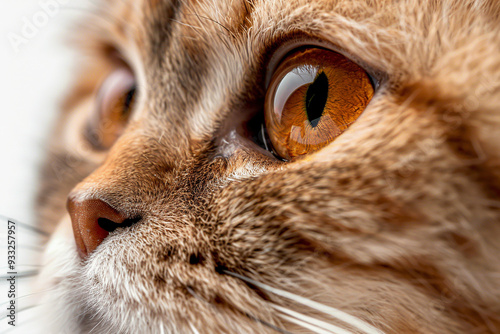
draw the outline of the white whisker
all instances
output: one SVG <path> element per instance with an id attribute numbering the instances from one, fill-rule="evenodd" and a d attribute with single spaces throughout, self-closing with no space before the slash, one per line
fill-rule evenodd
<path id="1" fill-rule="evenodd" d="M 104 318 L 102 318 L 89 332 L 89 334 L 93 332 L 104 320 Z"/>
<path id="2" fill-rule="evenodd" d="M 28 306 L 17 310 L 17 314 L 19 314 L 26 311 L 35 308 L 40 307 L 44 304 L 35 304 L 33 305 Z M 8 315 L 4 316 L 5 317 L 0 318 L 0 321 L 3 321 L 8 318 Z"/>
<path id="3" fill-rule="evenodd" d="M 306 322 L 296 318 L 287 316 L 285 315 L 280 315 L 282 318 L 298 325 L 302 327 L 310 330 L 315 333 L 320 334 L 337 334 L 339 333 L 329 331 L 318 327 Z"/>
<path id="4" fill-rule="evenodd" d="M 22 264 L 20 264 L 16 266 L 18 269 L 19 271 L 19 268 L 30 267 L 42 267 L 41 265 L 33 264 L 28 265 Z M 5 271 L 10 271 L 7 269 L 11 268 L 7 266 L 5 267 L 1 267 L 0 270 Z"/>
<path id="5" fill-rule="evenodd" d="M 285 330 L 267 322 L 260 319 L 248 313 L 242 312 L 243 313 L 248 317 L 256 322 L 265 326 L 273 329 L 278 332 L 285 334 L 292 334 Z M 214 305 L 210 303 L 197 294 L 192 288 L 188 287 L 187 286 L 187 291 L 195 298 L 206 304 L 212 308 L 217 312 L 221 311 Z M 193 330 L 194 334 L 199 334 L 199 333 L 195 327 L 190 322 L 191 329 Z"/>
<path id="6" fill-rule="evenodd" d="M 25 330 L 19 330 L 19 328 L 23 326 L 30 325 L 34 322 L 39 320 L 39 315 L 35 314 L 36 315 L 33 315 L 27 319 L 26 317 L 26 313 L 23 313 L 23 321 L 8 329 L 2 332 L 2 334 L 12 333 L 13 332 L 17 332 L 21 333 Z M 37 305 L 33 305 L 28 307 L 22 308 L 24 309 L 19 310 L 18 314 L 19 314 L 26 311 L 33 310 L 39 307 L 43 307 L 43 304 L 39 304 Z"/>
<path id="7" fill-rule="evenodd" d="M 32 225 L 20 222 L 16 220 L 11 219 L 6 216 L 2 215 L 0 215 L 0 219 L 6 221 L 10 221 L 15 222 L 16 225 L 27 230 L 39 235 L 43 237 L 49 237 L 49 233 L 36 227 Z"/>
<path id="8" fill-rule="evenodd" d="M 277 295 L 291 300 L 314 309 L 323 313 L 327 314 L 368 334 L 383 334 L 384 332 L 357 318 L 347 313 L 333 307 L 324 305 L 301 296 L 269 286 L 238 274 L 227 271 L 223 271 L 227 274 L 240 279 L 253 285 Z"/>
<path id="9" fill-rule="evenodd" d="M 53 288 L 49 288 L 47 289 L 43 289 L 45 290 L 38 291 L 21 296 L 14 298 L 2 303 L 0 303 L 0 307 L 4 307 L 2 306 L 7 305 L 11 302 L 9 301 L 12 300 L 18 301 L 22 299 L 24 299 L 35 295 L 53 290 L 55 289 Z"/>
<path id="10" fill-rule="evenodd" d="M 194 334 L 200 334 L 198 330 L 196 329 L 192 323 L 190 323 L 190 327 Z"/>
<path id="11" fill-rule="evenodd" d="M 13 276 L 17 277 L 15 278 L 17 279 L 21 279 L 35 277 L 40 272 L 37 270 L 31 270 L 33 271 L 19 272 Z M 0 278 L 2 281 L 10 278 L 13 275 L 1 275 Z"/>
<path id="12" fill-rule="evenodd" d="M 350 331 L 314 318 L 285 308 L 277 305 L 272 305 L 272 307 L 278 310 L 283 313 L 287 314 L 289 316 L 281 315 L 280 316 L 289 320 L 290 317 L 294 318 L 303 322 L 306 322 L 310 324 L 325 330 L 329 333 L 342 334 L 352 334 Z"/>

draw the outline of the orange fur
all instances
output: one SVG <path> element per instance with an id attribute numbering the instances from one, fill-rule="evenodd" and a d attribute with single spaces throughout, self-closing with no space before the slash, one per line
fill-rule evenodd
<path id="1" fill-rule="evenodd" d="M 56 325 L 76 332 L 153 333 L 273 333 L 272 325 L 294 333 L 310 332 L 284 316 L 276 305 L 358 333 L 365 332 L 336 318 L 228 274 L 233 273 L 343 311 L 386 333 L 500 333 L 500 146 L 500 5 L 496 0 L 394 1 L 372 0 L 172 1 L 168 0 L 105 1 L 102 16 L 84 31 L 84 49 L 93 51 L 55 132 L 51 154 L 47 160 L 40 200 L 40 223 L 52 232 L 40 285 L 54 289 L 44 298 L 62 314 Z M 342 135 L 324 149 L 296 162 L 283 164 L 259 152 L 243 138 L 231 136 L 230 130 L 249 104 L 259 102 L 267 64 L 273 53 L 292 39 L 298 43 L 323 42 L 380 76 L 382 82 L 366 112 Z M 115 66 L 112 50 L 119 50 L 138 76 L 141 97 L 127 130 L 109 152 L 94 152 L 82 135 L 99 83 Z M 72 199 L 101 199 L 126 214 L 142 216 L 141 223 L 112 233 L 84 263 L 78 260 L 64 205 L 70 189 Z"/>

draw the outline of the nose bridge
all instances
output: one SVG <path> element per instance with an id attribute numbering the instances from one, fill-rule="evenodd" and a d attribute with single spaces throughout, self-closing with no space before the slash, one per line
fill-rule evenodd
<path id="1" fill-rule="evenodd" d="M 156 194 L 164 193 L 174 180 L 172 175 L 174 171 L 186 158 L 181 157 L 178 151 L 160 143 L 156 138 L 142 136 L 132 133 L 120 139 L 112 148 L 103 164 L 75 187 L 70 195 L 71 200 L 80 201 L 92 199 L 100 199 L 125 212 L 131 211 L 138 205 L 154 198 Z"/>

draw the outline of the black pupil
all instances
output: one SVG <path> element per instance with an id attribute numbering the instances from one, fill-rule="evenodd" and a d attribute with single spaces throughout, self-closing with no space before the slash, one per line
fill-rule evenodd
<path id="1" fill-rule="evenodd" d="M 134 87 L 132 88 L 131 88 L 129 92 L 126 94 L 123 106 L 123 115 L 127 117 L 130 112 L 131 108 L 135 95 L 136 91 L 136 88 Z"/>
<path id="2" fill-rule="evenodd" d="M 327 75 L 322 71 L 317 77 L 313 83 L 309 86 L 306 95 L 306 108 L 308 119 L 312 127 L 316 127 L 320 120 L 324 110 L 327 101 L 328 95 L 329 85 Z"/>

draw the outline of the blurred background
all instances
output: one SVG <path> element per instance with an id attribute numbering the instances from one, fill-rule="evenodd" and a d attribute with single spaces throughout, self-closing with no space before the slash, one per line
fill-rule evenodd
<path id="1" fill-rule="evenodd" d="M 40 267 L 38 259 L 42 252 L 40 235 L 32 232 L 29 228 L 21 227 L 23 223 L 31 225 L 35 223 L 33 207 L 38 184 L 38 171 L 45 156 L 49 136 L 63 98 L 72 83 L 77 54 L 70 50 L 65 41 L 78 20 L 91 8 L 91 0 L 0 0 L 0 228 L 0 305 L 3 311 L 0 312 L 0 333 L 40 333 L 40 322 L 36 320 L 36 295 L 32 289 L 33 280 L 32 273 L 36 273 Z M 16 281 L 17 324 L 15 328 L 9 325 L 6 313 L 8 283 L 6 279 L 9 268 L 7 264 L 7 218 L 16 221 L 16 270 L 19 276 Z"/>
<path id="2" fill-rule="evenodd" d="M 44 155 L 47 140 L 52 124 L 55 119 L 62 96 L 71 82 L 75 55 L 66 47 L 64 39 L 75 22 L 88 8 L 88 4 L 83 0 L 0 0 L 0 106 L 0 214 L 27 223 L 33 223 L 34 218 L 33 211 L 34 197 L 37 187 L 37 172 Z"/>

